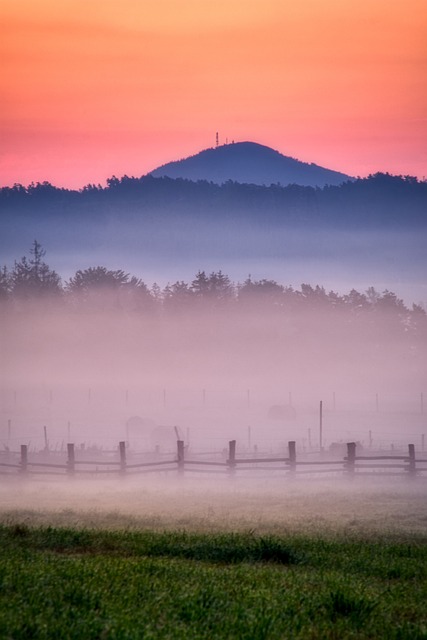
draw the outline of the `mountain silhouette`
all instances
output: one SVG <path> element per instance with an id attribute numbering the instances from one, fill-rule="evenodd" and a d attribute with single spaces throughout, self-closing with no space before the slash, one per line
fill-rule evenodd
<path id="1" fill-rule="evenodd" d="M 284 186 L 291 184 L 295 184 L 303 186 L 320 187 L 327 185 L 339 185 L 353 178 L 343 173 L 327 169 L 312 163 L 306 163 L 284 155 L 266 146 L 252 142 L 238 142 L 204 150 L 194 156 L 162 165 L 149 173 L 154 177 L 184 178 L 192 181 L 205 180 L 218 184 L 222 184 L 230 180 L 234 182 L 261 185 L 280 184 Z"/>

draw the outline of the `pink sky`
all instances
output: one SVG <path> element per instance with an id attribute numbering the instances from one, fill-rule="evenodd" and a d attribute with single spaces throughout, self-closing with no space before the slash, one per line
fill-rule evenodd
<path id="1" fill-rule="evenodd" d="M 142 175 L 162 163 L 185 156 L 214 145 L 217 130 L 221 140 L 251 140 L 268 145 L 285 154 L 358 176 L 380 171 L 427 176 L 427 3 L 423 0 L 305 0 L 293 4 L 279 0 L 137 0 L 1 0 L 0 5 L 0 50 L 2 70 L 0 105 L 0 185 L 47 180 L 59 186 L 80 187 L 88 183 L 103 183 L 112 175 Z"/>

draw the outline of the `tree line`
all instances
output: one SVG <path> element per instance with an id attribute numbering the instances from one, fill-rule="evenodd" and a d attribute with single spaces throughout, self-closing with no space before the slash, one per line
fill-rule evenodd
<path id="1" fill-rule="evenodd" d="M 155 284 L 150 287 L 141 279 L 122 270 L 110 270 L 103 266 L 98 266 L 76 271 L 72 277 L 65 281 L 45 262 L 45 251 L 38 241 L 34 241 L 28 257 L 24 256 L 10 268 L 4 265 L 0 272 L 0 301 L 3 309 L 25 309 L 27 304 L 40 303 L 43 309 L 49 309 L 53 302 L 71 311 L 119 311 L 146 314 L 172 314 L 181 312 L 203 310 L 257 312 L 269 312 L 296 315 L 300 312 L 310 311 L 347 321 L 359 318 L 372 324 L 377 320 L 382 324 L 385 320 L 402 334 L 427 336 L 427 314 L 421 305 L 413 304 L 410 309 L 393 291 L 386 290 L 380 293 L 370 286 L 364 293 L 354 289 L 345 294 L 325 290 L 324 286 L 302 283 L 299 289 L 281 284 L 271 279 L 253 280 L 250 275 L 243 283 L 235 283 L 221 271 L 208 273 L 199 270 L 191 282 L 177 281 L 162 288 Z"/>
<path id="2" fill-rule="evenodd" d="M 230 180 L 220 185 L 203 180 L 194 182 L 187 179 L 155 178 L 150 175 L 139 177 L 110 177 L 106 186 L 88 184 L 79 191 L 56 187 L 47 182 L 32 183 L 26 187 L 21 184 L 0 188 L 0 210 L 4 217 L 19 215 L 44 218 L 57 217 L 59 211 L 64 215 L 102 218 L 118 210 L 123 213 L 136 211 L 139 215 L 154 214 L 158 216 L 200 214 L 204 212 L 219 219 L 231 213 L 252 217 L 262 215 L 262 220 L 302 224 L 306 222 L 348 226 L 350 224 L 357 226 L 388 223 L 392 225 L 426 227 L 427 181 L 420 181 L 410 176 L 400 176 L 378 173 L 367 177 L 345 182 L 340 186 L 311 187 L 292 184 L 285 186 L 274 184 L 267 186 L 237 183 Z"/>

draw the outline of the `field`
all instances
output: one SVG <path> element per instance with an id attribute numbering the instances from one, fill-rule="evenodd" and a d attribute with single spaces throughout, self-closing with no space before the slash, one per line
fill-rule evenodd
<path id="1" fill-rule="evenodd" d="M 143 487 L 133 481 L 99 482 L 3 482 L 1 489 L 0 530 L 0 637 L 17 639 L 24 638 L 274 638 L 427 638 L 427 504 L 424 485 L 393 483 L 381 486 L 359 482 L 346 486 L 323 481 L 285 486 L 259 481 L 213 483 L 205 480 L 176 482 L 168 478 L 146 481 Z"/>

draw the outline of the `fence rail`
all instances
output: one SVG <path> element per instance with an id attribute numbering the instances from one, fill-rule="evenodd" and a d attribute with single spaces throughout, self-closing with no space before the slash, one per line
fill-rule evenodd
<path id="1" fill-rule="evenodd" d="M 236 457 L 236 440 L 229 441 L 228 458 L 223 462 L 185 458 L 184 441 L 178 439 L 176 456 L 166 459 L 144 462 L 128 462 L 125 442 L 121 441 L 117 450 L 118 459 L 102 460 L 94 460 L 76 459 L 74 443 L 67 444 L 67 460 L 62 464 L 45 461 L 29 460 L 27 445 L 21 445 L 19 461 L 13 462 L 8 460 L 0 461 L 0 475 L 27 477 L 34 475 L 52 475 L 75 476 L 80 474 L 101 475 L 109 474 L 132 475 L 140 473 L 157 472 L 161 473 L 174 471 L 181 475 L 187 472 L 204 474 L 208 473 L 234 476 L 238 473 L 245 474 L 260 471 L 268 471 L 275 474 L 282 472 L 287 478 L 302 475 L 330 474 L 334 476 L 338 473 L 351 478 L 369 475 L 397 476 L 413 479 L 423 477 L 427 478 L 427 459 L 416 459 L 414 444 L 408 444 L 408 455 L 360 455 L 356 455 L 356 443 L 352 442 L 347 443 L 347 455 L 340 459 L 297 459 L 295 440 L 288 443 L 288 456 L 256 457 Z"/>

